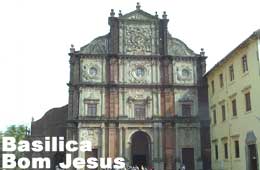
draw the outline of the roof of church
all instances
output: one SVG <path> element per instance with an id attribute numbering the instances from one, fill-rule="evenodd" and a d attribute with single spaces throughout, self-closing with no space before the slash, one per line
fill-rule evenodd
<path id="1" fill-rule="evenodd" d="M 108 46 L 109 34 L 106 34 L 106 35 L 98 37 L 93 40 L 88 44 L 82 47 L 81 47 L 79 52 L 85 54 L 107 54 L 108 52 Z M 172 37 L 170 33 L 168 33 L 168 55 L 177 56 L 195 56 L 196 54 L 182 41 L 176 38 Z M 159 19 L 156 11 L 155 15 L 154 16 L 140 9 L 141 7 L 139 3 L 137 3 L 136 10 L 133 11 L 126 14 L 122 15 L 121 11 L 119 11 L 119 17 L 117 17 L 121 20 L 140 20 L 144 21 L 147 20 L 151 21 L 155 21 Z M 110 17 L 114 17 L 115 13 L 113 9 L 112 8 L 110 15 Z M 167 19 L 167 16 L 165 11 L 162 16 L 163 19 Z"/>
<path id="2" fill-rule="evenodd" d="M 53 108 L 46 112 L 43 117 L 36 121 L 32 121 L 31 124 L 31 135 L 34 136 L 65 136 L 65 133 L 66 131 L 64 127 L 66 126 L 67 115 L 68 111 L 68 103 L 67 105 L 57 108 Z"/>

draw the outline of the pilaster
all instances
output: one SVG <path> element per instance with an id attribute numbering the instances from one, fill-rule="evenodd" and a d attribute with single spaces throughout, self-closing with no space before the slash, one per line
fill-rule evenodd
<path id="1" fill-rule="evenodd" d="M 108 146 L 108 157 L 111 157 L 113 159 L 118 156 L 119 151 L 118 150 L 118 143 L 119 145 L 118 136 L 118 129 L 114 123 L 110 123 L 108 127 L 108 138 L 107 142 L 109 143 Z"/>
<path id="2" fill-rule="evenodd" d="M 114 54 L 119 52 L 119 23 L 118 18 L 115 17 L 115 14 L 113 9 L 111 9 L 110 16 L 108 20 L 108 24 L 110 25 L 110 32 L 109 49 L 109 53 L 114 53 Z"/>
<path id="3" fill-rule="evenodd" d="M 102 150 L 101 156 L 104 157 L 106 156 L 106 141 L 107 143 L 106 138 L 106 133 L 105 135 L 106 131 L 105 129 L 106 129 L 104 122 L 101 127 L 101 134 L 102 148 L 101 146 Z"/>
<path id="4" fill-rule="evenodd" d="M 160 43 L 160 54 L 163 55 L 167 55 L 168 53 L 168 49 L 167 45 L 168 46 L 167 42 L 168 30 L 168 24 L 169 20 L 167 19 L 167 15 L 165 11 L 164 12 L 162 16 L 163 19 L 160 19 L 160 29 L 159 33 L 160 39 L 161 40 Z"/>

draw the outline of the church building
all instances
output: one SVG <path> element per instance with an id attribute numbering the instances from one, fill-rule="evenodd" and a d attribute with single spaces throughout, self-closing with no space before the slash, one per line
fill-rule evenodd
<path id="1" fill-rule="evenodd" d="M 136 9 L 129 13 L 123 15 L 120 11 L 117 17 L 112 9 L 108 21 L 110 30 L 108 34 L 98 37 L 86 45 L 77 50 L 72 46 L 69 53 L 70 61 L 69 99 L 66 124 L 66 140 L 88 140 L 92 142 L 93 152 L 83 152 L 79 151 L 73 156 L 85 158 L 92 157 L 124 157 L 127 165 L 134 165 L 152 167 L 156 170 L 177 170 L 183 163 L 188 170 L 200 170 L 210 168 L 209 117 L 208 119 L 207 88 L 203 78 L 206 68 L 206 58 L 203 48 L 199 54 L 188 48 L 186 44 L 169 33 L 167 25 L 169 20 L 165 11 L 161 18 L 156 14 L 152 15 L 142 10 L 138 2 Z"/>

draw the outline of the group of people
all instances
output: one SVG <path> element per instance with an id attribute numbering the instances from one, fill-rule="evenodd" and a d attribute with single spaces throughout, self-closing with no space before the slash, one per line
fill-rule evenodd
<path id="1" fill-rule="evenodd" d="M 186 170 L 186 168 L 184 164 L 183 163 L 179 169 L 180 170 Z"/>
<path id="2" fill-rule="evenodd" d="M 154 170 L 154 168 L 152 167 L 146 167 L 142 165 L 141 166 L 140 168 L 136 165 L 132 166 L 127 166 L 129 167 L 122 169 L 125 170 Z M 184 164 L 182 164 L 180 168 L 177 170 L 186 170 L 186 168 Z M 59 166 L 56 166 L 56 170 L 61 170 L 63 169 L 59 168 Z"/>
<path id="3" fill-rule="evenodd" d="M 128 168 L 124 168 L 127 170 L 154 170 L 154 168 L 152 167 L 148 167 L 148 168 L 142 165 L 141 165 L 140 169 L 137 165 L 133 166 L 129 166 Z M 186 170 L 186 168 L 184 164 L 182 164 L 178 170 Z"/>
<path id="4" fill-rule="evenodd" d="M 142 165 L 141 166 L 140 168 L 136 165 L 132 166 L 129 166 L 125 169 L 130 170 L 154 170 L 154 168 L 152 167 L 146 167 Z"/>

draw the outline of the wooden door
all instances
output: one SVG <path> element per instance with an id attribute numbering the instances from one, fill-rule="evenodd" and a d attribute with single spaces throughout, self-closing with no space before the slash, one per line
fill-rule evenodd
<path id="1" fill-rule="evenodd" d="M 250 170 L 257 170 L 257 166 L 258 162 L 257 164 L 258 159 L 257 156 L 256 145 L 254 144 L 252 145 L 247 146 L 249 147 L 249 156 L 250 166 Z"/>
<path id="2" fill-rule="evenodd" d="M 185 166 L 187 170 L 193 170 L 195 169 L 194 162 L 194 149 L 192 148 L 183 148 L 182 151 L 182 159 L 183 163 Z"/>
<path id="3" fill-rule="evenodd" d="M 91 157 L 98 158 L 98 149 L 92 149 L 92 150 L 90 153 L 89 151 L 85 152 L 85 160 L 86 160 Z M 85 169 L 88 170 L 89 170 L 86 165 Z M 96 170 L 98 169 L 97 167 Z"/>

